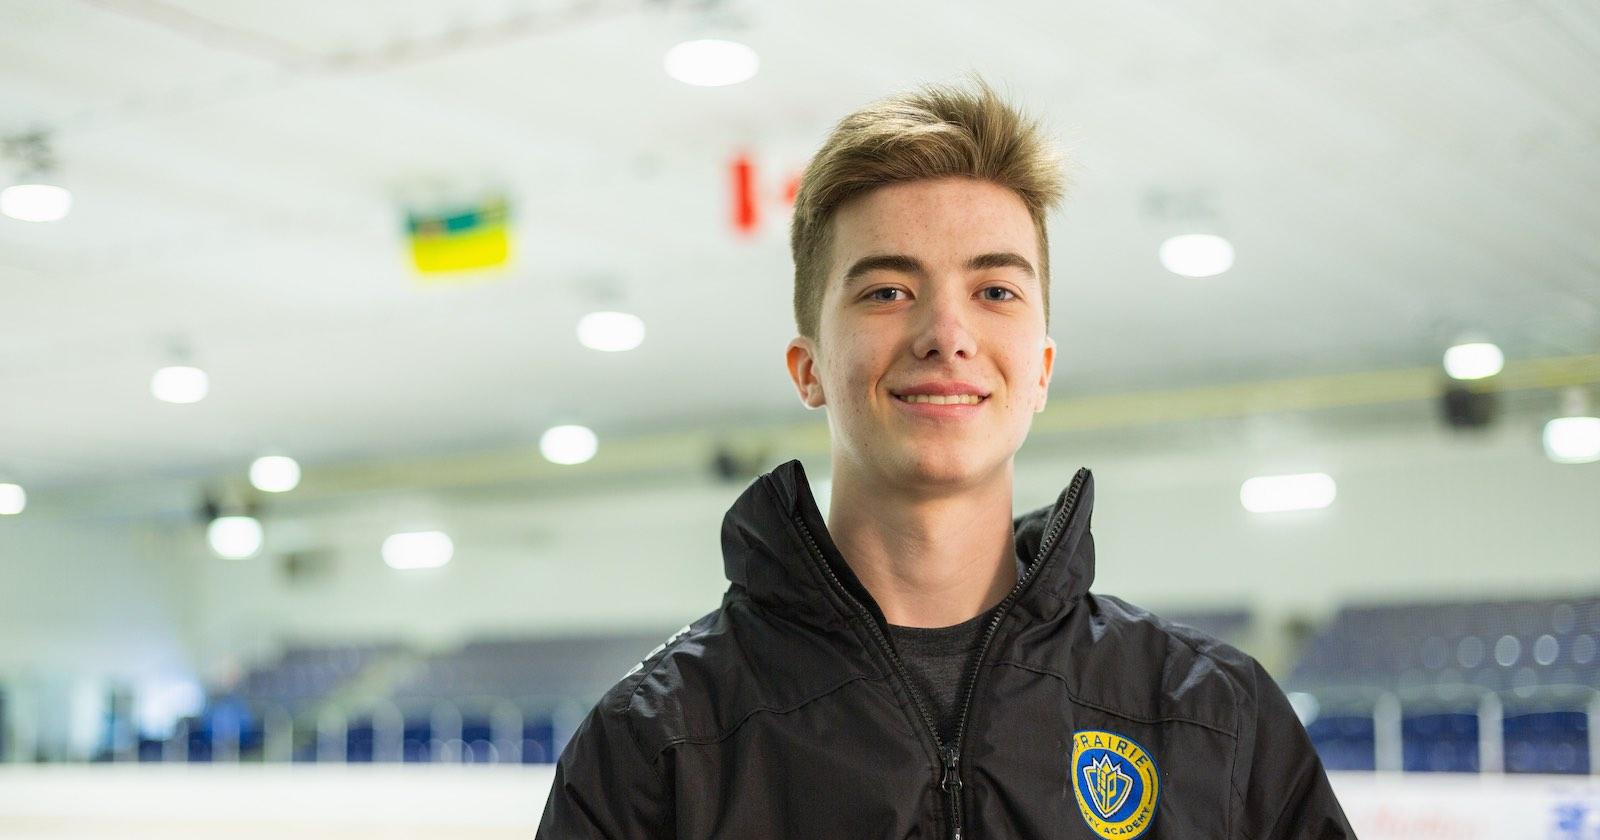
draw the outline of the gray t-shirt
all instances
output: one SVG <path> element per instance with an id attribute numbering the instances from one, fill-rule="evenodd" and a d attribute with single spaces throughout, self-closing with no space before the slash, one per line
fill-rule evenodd
<path id="1" fill-rule="evenodd" d="M 907 668 L 914 688 L 930 706 L 944 743 L 953 741 L 960 711 L 962 682 L 997 606 L 961 623 L 947 627 L 923 628 L 888 625 L 892 643 Z M 1025 566 L 1020 557 L 1017 561 L 1017 574 L 1019 579 Z"/>

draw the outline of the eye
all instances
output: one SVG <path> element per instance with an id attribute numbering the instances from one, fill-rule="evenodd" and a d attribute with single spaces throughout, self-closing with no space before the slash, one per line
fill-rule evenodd
<path id="1" fill-rule="evenodd" d="M 892 299 L 877 297 L 883 293 L 899 293 L 903 290 L 892 287 L 883 287 L 872 291 L 867 294 L 868 299 L 885 302 L 892 302 Z"/>
<path id="2" fill-rule="evenodd" d="M 1011 300 L 1016 298 L 1016 294 L 1011 290 L 1002 286 L 990 286 L 982 290 L 986 293 L 994 291 L 1004 292 L 1007 297 L 996 297 L 990 296 L 986 297 L 987 300 L 999 302 Z"/>

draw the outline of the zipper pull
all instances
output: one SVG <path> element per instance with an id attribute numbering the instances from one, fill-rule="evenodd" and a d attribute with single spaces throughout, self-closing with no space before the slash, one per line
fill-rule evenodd
<path id="1" fill-rule="evenodd" d="M 952 840 L 962 840 L 961 827 L 959 823 L 959 805 L 961 782 L 957 773 L 959 757 L 955 745 L 950 745 L 943 748 L 943 759 L 944 773 L 941 786 L 950 796 L 951 810 L 951 833 Z"/>
<path id="2" fill-rule="evenodd" d="M 954 794 L 959 792 L 962 784 L 957 773 L 957 768 L 959 757 L 954 746 L 945 746 L 943 755 L 944 763 L 944 774 L 940 787 L 947 792 Z"/>

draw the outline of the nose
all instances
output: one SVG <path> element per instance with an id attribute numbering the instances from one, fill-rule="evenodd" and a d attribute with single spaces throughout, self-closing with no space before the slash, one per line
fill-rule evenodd
<path id="1" fill-rule="evenodd" d="M 917 359 L 925 359 L 936 354 L 947 360 L 958 356 L 970 358 L 976 353 L 976 342 L 966 323 L 965 301 L 957 294 L 940 293 L 930 296 L 923 307 L 912 349 Z"/>

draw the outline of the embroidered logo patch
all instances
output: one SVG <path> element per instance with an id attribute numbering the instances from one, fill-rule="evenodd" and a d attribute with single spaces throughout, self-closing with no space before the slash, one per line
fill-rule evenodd
<path id="1" fill-rule="evenodd" d="M 1117 733 L 1101 730 L 1085 730 L 1074 733 L 1071 766 L 1074 792 L 1081 815 L 1098 837 L 1129 840 L 1143 834 L 1151 824 L 1159 792 L 1159 779 L 1154 759 L 1137 743 Z"/>

